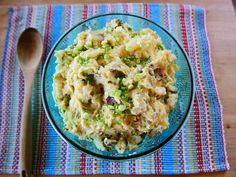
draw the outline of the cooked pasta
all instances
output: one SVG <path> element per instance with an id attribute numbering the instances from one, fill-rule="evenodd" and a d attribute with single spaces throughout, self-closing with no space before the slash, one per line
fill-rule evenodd
<path id="1" fill-rule="evenodd" d="M 136 148 L 146 135 L 151 136 L 161 132 L 169 126 L 168 117 L 169 112 L 174 108 L 178 98 L 177 90 L 175 86 L 175 73 L 178 67 L 175 63 L 176 57 L 172 52 L 166 49 L 158 35 L 150 29 L 146 28 L 137 32 L 133 31 L 132 27 L 118 19 L 114 19 L 108 23 L 104 29 L 94 31 L 89 30 L 79 33 L 73 44 L 67 48 L 56 52 L 57 63 L 56 72 L 53 77 L 53 95 L 59 109 L 65 125 L 65 129 L 74 134 L 78 135 L 78 138 L 94 142 L 97 148 L 101 150 L 105 150 L 115 148 L 119 153 L 123 153 L 127 149 L 131 149 Z"/>

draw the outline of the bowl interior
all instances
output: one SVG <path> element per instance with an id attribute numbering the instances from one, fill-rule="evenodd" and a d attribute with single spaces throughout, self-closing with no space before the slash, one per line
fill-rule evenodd
<path id="1" fill-rule="evenodd" d="M 186 55 L 182 48 L 178 43 L 164 28 L 149 20 L 138 16 L 126 14 L 107 14 L 94 17 L 78 24 L 65 33 L 58 41 L 52 49 L 44 66 L 42 81 L 42 98 L 45 110 L 51 123 L 59 135 L 66 141 L 78 149 L 86 153 L 102 158 L 119 160 L 120 159 L 127 159 L 141 156 L 149 153 L 159 148 L 169 141 L 177 132 L 180 129 L 187 117 L 191 108 L 193 97 L 193 77 L 190 65 Z M 132 150 L 126 150 L 123 154 L 119 154 L 116 150 L 106 151 L 101 151 L 97 149 L 93 143 L 83 140 L 79 140 L 78 137 L 64 130 L 64 125 L 63 120 L 59 112 L 52 95 L 53 87 L 52 88 L 53 80 L 52 76 L 55 72 L 56 58 L 54 55 L 56 50 L 65 49 L 67 46 L 72 44 L 78 33 L 89 28 L 93 30 L 99 29 L 105 27 L 105 24 L 114 18 L 118 18 L 134 27 L 134 31 L 138 31 L 143 28 L 149 28 L 155 31 L 161 38 L 166 48 L 171 50 L 177 57 L 176 63 L 179 65 L 179 69 L 176 73 L 176 85 L 179 97 L 175 108 L 169 115 L 169 127 L 161 133 L 151 138 L 147 136 L 137 148 Z"/>

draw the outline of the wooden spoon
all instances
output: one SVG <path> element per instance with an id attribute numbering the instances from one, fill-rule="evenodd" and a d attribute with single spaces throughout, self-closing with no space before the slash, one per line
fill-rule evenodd
<path id="1" fill-rule="evenodd" d="M 21 177 L 31 177 L 32 159 L 32 134 L 31 130 L 32 128 L 31 121 L 32 123 L 31 116 L 31 99 L 32 85 L 34 78 L 35 73 L 42 57 L 43 49 L 43 43 L 40 34 L 36 29 L 32 28 L 27 28 L 21 35 L 18 41 L 17 48 L 17 54 L 21 69 L 23 73 L 24 79 L 24 96 L 23 113 L 21 123 L 20 146 L 19 172 Z"/>

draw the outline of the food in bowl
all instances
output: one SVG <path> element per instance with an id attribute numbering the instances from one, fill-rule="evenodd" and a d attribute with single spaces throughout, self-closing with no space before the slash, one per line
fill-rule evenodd
<path id="1" fill-rule="evenodd" d="M 175 73 L 177 69 L 176 58 L 172 52 L 166 49 L 160 38 L 155 32 L 148 28 L 135 32 L 130 25 L 118 19 L 114 19 L 106 24 L 106 28 L 94 31 L 90 30 L 80 32 L 72 45 L 63 50 L 56 51 L 57 64 L 55 73 L 53 77 L 53 95 L 65 125 L 65 129 L 82 139 L 94 142 L 97 148 L 101 150 L 106 150 L 114 148 L 120 153 L 123 153 L 127 148 L 132 149 L 137 147 L 142 141 L 146 135 L 154 136 L 156 133 L 160 133 L 169 126 L 168 119 L 169 112 L 174 108 L 178 98 L 177 90 L 175 86 Z"/>

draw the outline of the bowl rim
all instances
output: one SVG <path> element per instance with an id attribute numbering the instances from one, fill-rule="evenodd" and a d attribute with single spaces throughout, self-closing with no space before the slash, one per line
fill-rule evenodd
<path id="1" fill-rule="evenodd" d="M 76 149 L 83 153 L 85 153 L 94 157 L 102 159 L 111 160 L 121 161 L 122 160 L 129 160 L 145 156 L 159 149 L 168 143 L 171 139 L 175 137 L 181 129 L 185 123 L 189 116 L 192 108 L 193 107 L 195 88 L 194 78 L 194 74 L 189 58 L 181 44 L 178 41 L 169 31 L 159 24 L 147 18 L 138 15 L 127 13 L 107 13 L 103 14 L 100 14 L 86 19 L 79 22 L 66 31 L 55 43 L 48 54 L 45 62 L 43 68 L 41 82 L 41 97 L 44 109 L 47 117 L 52 126 L 59 136 L 66 142 Z M 108 156 L 95 153 L 86 149 L 70 140 L 60 129 L 55 122 L 49 110 L 49 106 L 46 100 L 45 85 L 44 79 L 45 81 L 45 74 L 48 67 L 48 65 L 49 61 L 53 54 L 56 48 L 63 39 L 68 34 L 74 29 L 78 26 L 81 25 L 90 20 L 105 16 L 113 16 L 111 15 L 129 16 L 141 19 L 149 22 L 157 26 L 162 30 L 168 34 L 176 43 L 180 49 L 183 53 L 187 62 L 188 66 L 190 70 L 191 80 L 191 98 L 190 103 L 182 121 L 180 123 L 177 129 L 164 140 L 163 142 L 156 146 L 144 152 L 137 154 L 133 154 L 129 156 L 116 157 L 114 156 Z"/>

